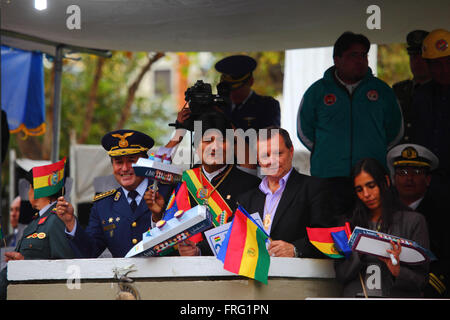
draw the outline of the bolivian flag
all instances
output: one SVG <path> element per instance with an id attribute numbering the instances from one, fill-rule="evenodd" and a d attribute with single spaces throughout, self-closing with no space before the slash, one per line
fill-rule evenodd
<path id="1" fill-rule="evenodd" d="M 224 269 L 234 273 L 254 279 L 267 284 L 270 259 L 266 246 L 266 241 L 269 237 L 265 231 L 261 229 L 249 214 L 239 205 L 235 213 L 233 220 L 220 249 L 216 257 L 224 263 Z"/>
<path id="2" fill-rule="evenodd" d="M 65 156 L 61 161 L 48 165 L 46 165 L 32 168 L 33 178 L 34 198 L 40 198 L 50 196 L 56 193 L 63 187 L 64 183 L 64 172 L 66 160 Z"/>
<path id="3" fill-rule="evenodd" d="M 348 223 L 346 223 L 345 226 L 326 228 L 312 228 L 306 227 L 307 232 L 309 240 L 317 249 L 326 255 L 332 258 L 343 258 L 344 256 L 348 257 L 348 255 L 352 253 L 348 246 L 348 240 L 350 236 L 350 227 Z"/>

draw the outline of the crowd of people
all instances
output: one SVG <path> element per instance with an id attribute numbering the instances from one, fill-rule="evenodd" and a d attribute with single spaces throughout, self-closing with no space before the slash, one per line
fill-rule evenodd
<path id="1" fill-rule="evenodd" d="M 274 257 L 327 258 L 308 239 L 306 227 L 333 227 L 349 222 L 352 228 L 359 226 L 412 240 L 436 254 L 438 260 L 414 265 L 355 252 L 348 258 L 335 261 L 336 279 L 343 284 L 343 297 L 449 297 L 450 257 L 450 235 L 445 229 L 448 225 L 450 208 L 446 199 L 450 193 L 450 128 L 448 124 L 450 108 L 450 32 L 439 29 L 429 32 L 417 30 L 406 35 L 413 78 L 390 87 L 372 74 L 366 58 L 371 44 L 364 35 L 345 32 L 335 42 L 333 55 L 334 63 L 304 94 L 298 110 L 298 138 L 311 152 L 311 175 L 300 174 L 293 166 L 294 149 L 290 134 L 280 126 L 280 106 L 275 99 L 258 95 L 251 89 L 256 61 L 247 56 L 240 55 L 227 57 L 216 64 L 216 70 L 221 73 L 221 81 L 230 85 L 230 104 L 224 109 L 200 115 L 201 129 L 194 132 L 194 147 L 201 161 L 183 174 L 183 180 L 179 185 L 160 184 L 159 189 L 152 188 L 149 179 L 135 175 L 132 165 L 140 158 L 146 158 L 154 143 L 153 139 L 144 133 L 132 130 L 120 130 L 107 133 L 100 142 L 110 157 L 114 176 L 121 187 L 95 196 L 87 227 L 83 228 L 77 219 L 74 207 L 60 194 L 34 199 L 32 178 L 29 199 L 39 215 L 22 232 L 22 237 L 15 242 L 15 251 L 6 254 L 7 260 L 31 259 L 96 258 L 107 248 L 114 257 L 122 257 L 142 239 L 142 234 L 163 218 L 171 193 L 186 181 L 191 206 L 207 204 L 212 214 L 214 227 L 231 220 L 238 204 L 251 213 L 259 212 L 265 230 L 272 238 L 267 252 Z M 240 163 L 226 156 L 235 151 L 239 136 L 229 136 L 226 130 L 253 129 L 257 132 L 256 144 L 244 139 L 245 161 L 250 151 L 256 149 L 258 164 Z M 171 254 L 185 256 L 214 255 L 203 236 L 183 241 Z M 179 129 L 192 114 L 187 107 L 179 112 L 176 124 Z M 402 248 L 401 243 L 393 243 L 388 252 L 398 261 Z M 0 275 L 0 291 L 5 299 L 7 282 L 5 268 Z M 165 147 L 175 148 L 183 135 L 176 135 Z M 378 281 L 373 281 L 373 272 L 377 272 Z"/>

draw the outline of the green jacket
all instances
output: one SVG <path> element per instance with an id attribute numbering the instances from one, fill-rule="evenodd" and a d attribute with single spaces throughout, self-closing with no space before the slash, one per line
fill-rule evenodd
<path id="1" fill-rule="evenodd" d="M 23 255 L 25 259 L 70 259 L 74 258 L 74 254 L 69 244 L 65 231 L 65 226 L 55 213 L 55 202 L 40 218 L 39 216 L 30 223 L 25 229 L 23 233 L 23 237 L 20 239 L 15 251 L 19 252 Z"/>
<path id="2" fill-rule="evenodd" d="M 325 178 L 349 176 L 352 168 L 358 160 L 369 157 L 377 159 L 381 163 L 386 166 L 386 156 L 388 148 L 395 145 L 403 135 L 403 122 L 400 108 L 393 90 L 384 82 L 373 76 L 370 68 L 351 96 L 334 76 L 335 68 L 331 67 L 325 72 L 324 77 L 310 86 L 304 95 L 297 116 L 297 133 L 301 141 L 311 152 L 311 175 Z"/>

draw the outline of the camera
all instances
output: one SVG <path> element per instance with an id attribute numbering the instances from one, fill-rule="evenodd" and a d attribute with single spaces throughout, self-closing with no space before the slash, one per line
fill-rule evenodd
<path id="1" fill-rule="evenodd" d="M 212 113 L 220 112 L 215 107 L 219 108 L 220 110 L 225 111 L 231 104 L 230 96 L 231 86 L 227 82 L 222 82 L 217 85 L 218 95 L 212 94 L 212 89 L 210 84 L 206 83 L 201 80 L 197 80 L 196 83 L 185 91 L 185 101 L 188 103 L 191 110 L 191 114 L 189 118 L 181 124 L 177 124 L 177 126 L 192 131 L 194 130 L 194 121 L 198 119 L 201 114 Z"/>

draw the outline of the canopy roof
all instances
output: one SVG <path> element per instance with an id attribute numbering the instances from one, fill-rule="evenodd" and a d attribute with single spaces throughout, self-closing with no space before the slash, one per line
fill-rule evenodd
<path id="1" fill-rule="evenodd" d="M 35 49 L 55 55 L 55 44 L 64 44 L 78 47 L 107 50 L 147 51 L 262 51 L 331 46 L 340 34 L 348 30 L 366 35 L 374 43 L 404 42 L 408 32 L 415 29 L 431 30 L 438 28 L 450 29 L 450 1 L 426 0 L 413 1 L 409 0 L 383 1 L 375 1 L 381 11 L 381 30 L 369 30 L 366 23 L 371 14 L 366 12 L 368 7 L 373 4 L 374 0 L 318 0 L 314 1 L 298 0 L 116 0 L 48 0 L 48 9 L 41 11 L 35 9 L 33 0 L 10 1 L 2 0 L 1 20 L 2 40 L 3 44 L 24 49 Z M 78 5 L 80 9 L 81 30 L 69 30 L 65 24 L 71 15 L 65 12 L 70 5 Z M 38 45 L 16 37 L 20 38 L 32 36 L 47 41 Z"/>

